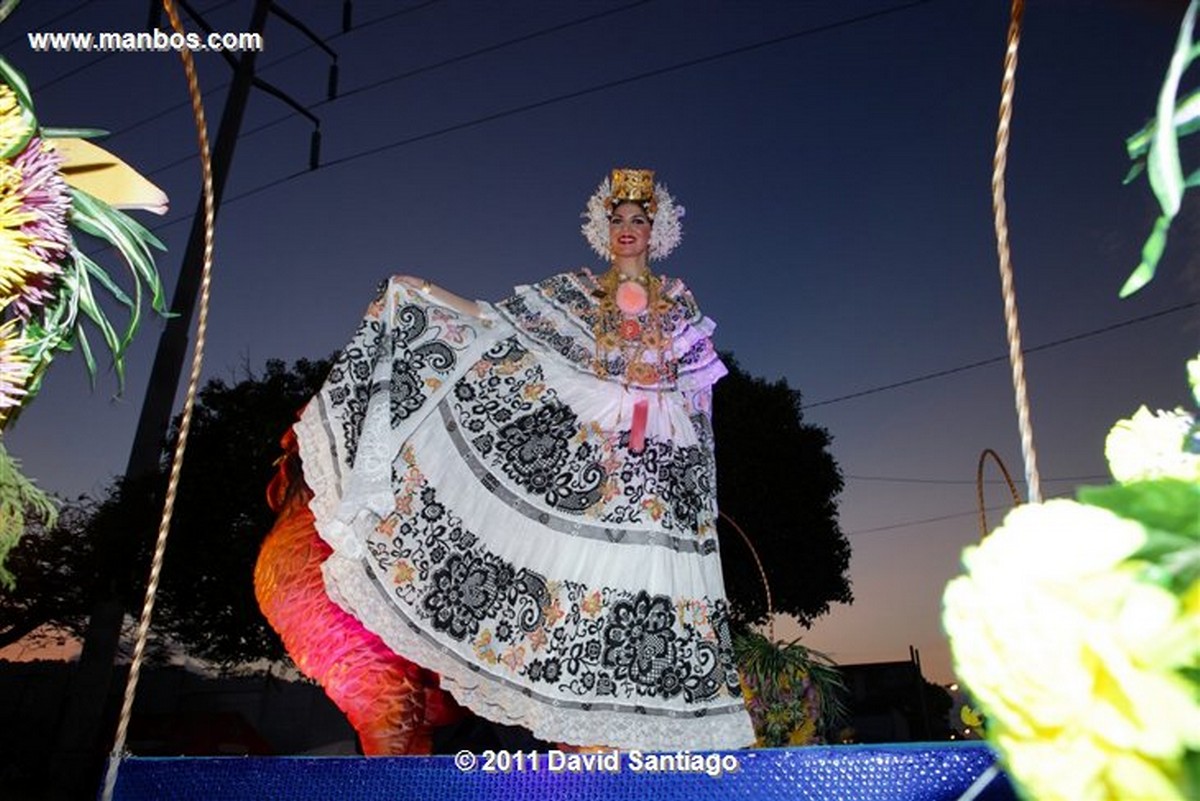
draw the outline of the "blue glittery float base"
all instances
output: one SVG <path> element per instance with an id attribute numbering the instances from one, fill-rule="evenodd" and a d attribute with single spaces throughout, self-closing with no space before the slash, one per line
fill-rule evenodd
<path id="1" fill-rule="evenodd" d="M 129 758 L 121 764 L 115 796 L 118 801 L 153 801 L 227 799 L 302 799 L 306 801 L 399 801 L 499 799 L 540 799 L 704 801 L 714 799 L 822 801 L 833 799 L 872 801 L 953 801 L 960 798 L 995 762 L 995 755 L 985 744 L 965 743 L 787 748 L 684 755 L 685 769 L 657 769 L 644 754 L 620 753 L 619 765 L 613 766 L 611 754 L 605 766 L 551 765 L 547 754 L 506 757 L 491 760 L 492 771 L 485 770 L 485 756 L 476 755 L 474 770 L 462 771 L 451 756 L 384 758 L 299 757 Z M 1016 795 L 1001 773 L 976 797 L 977 801 L 1016 801 Z M 733 758 L 738 769 L 727 772 Z"/>

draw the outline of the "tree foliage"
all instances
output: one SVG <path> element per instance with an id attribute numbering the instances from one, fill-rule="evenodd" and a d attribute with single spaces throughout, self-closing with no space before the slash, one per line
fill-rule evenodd
<path id="1" fill-rule="evenodd" d="M 151 631 L 183 645 L 191 655 L 225 666 L 261 659 L 278 659 L 284 655 L 280 642 L 260 614 L 254 594 L 252 573 L 259 547 L 275 518 L 265 501 L 265 491 L 280 453 L 279 441 L 301 407 L 323 382 L 330 362 L 299 360 L 289 369 L 282 361 L 269 361 L 262 376 L 249 375 L 235 384 L 211 379 L 198 394 Z M 10 563 L 17 580 L 17 591 L 0 598 L 0 646 L 44 624 L 82 634 L 94 597 L 117 597 L 133 617 L 139 616 L 162 508 L 172 448 L 165 448 L 160 470 L 147 476 L 115 480 L 101 501 L 82 500 L 66 507 L 56 528 L 32 531 L 14 552 Z"/>
<path id="2" fill-rule="evenodd" d="M 49 640 L 62 638 L 68 633 L 80 634 L 85 621 L 90 587 L 87 577 L 95 573 L 95 542 L 87 535 L 86 528 L 99 504 L 85 497 L 65 504 L 54 526 L 48 528 L 43 520 L 33 518 L 18 546 L 10 553 L 7 566 L 16 578 L 15 586 L 0 590 L 0 649 L 32 635 L 31 645 L 50 644 Z"/>
<path id="3" fill-rule="evenodd" d="M 843 486 L 841 474 L 829 450 L 831 439 L 826 429 L 803 423 L 800 392 L 789 387 L 785 381 L 768 382 L 744 372 L 731 354 L 721 354 L 730 374 L 715 385 L 713 408 L 719 506 L 723 514 L 733 518 L 750 539 L 764 567 L 775 612 L 794 615 L 804 627 L 830 610 L 830 604 L 853 602 L 848 576 L 850 546 L 838 526 L 836 498 Z M 742 538 L 726 520 L 719 522 L 724 577 L 737 625 L 766 622 L 767 617 L 766 595 L 758 568 Z"/>

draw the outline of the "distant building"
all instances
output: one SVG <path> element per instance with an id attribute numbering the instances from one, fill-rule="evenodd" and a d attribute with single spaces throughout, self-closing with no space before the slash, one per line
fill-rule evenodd
<path id="1" fill-rule="evenodd" d="M 884 743 L 889 742 L 937 741 L 949 739 L 951 732 L 947 717 L 953 702 L 946 690 L 927 681 L 921 673 L 919 661 L 914 651 L 912 659 L 905 661 L 838 665 L 847 689 L 846 705 L 849 713 L 848 724 L 840 735 L 831 732 L 830 742 Z"/>

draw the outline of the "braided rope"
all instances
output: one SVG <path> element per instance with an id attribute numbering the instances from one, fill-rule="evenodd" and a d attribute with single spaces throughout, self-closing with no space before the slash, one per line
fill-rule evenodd
<path id="1" fill-rule="evenodd" d="M 1005 176 L 1018 50 L 1024 5 L 1023 0 L 1013 0 L 1004 66 L 1004 70 L 992 183 L 993 207 L 1009 352 L 1027 484 L 1030 502 L 1041 502 L 1041 493 L 1026 386 L 1009 242 L 1005 195 Z"/>
<path id="2" fill-rule="evenodd" d="M 984 493 L 983 477 L 986 458 L 990 456 L 996 462 L 1002 473 L 1012 497 L 1014 506 L 1019 506 L 1021 502 L 1018 491 L 1006 466 L 997 453 L 989 447 L 981 452 L 977 468 L 976 483 L 978 504 L 980 516 L 981 538 L 986 537 L 989 533 L 987 523 Z"/>
<path id="3" fill-rule="evenodd" d="M 719 510 L 719 515 L 729 523 L 742 538 L 749 549 L 759 572 L 765 593 L 768 610 L 768 637 L 771 642 L 775 642 L 774 616 L 772 595 L 766 572 L 757 552 L 748 536 L 733 518 L 724 512 Z"/>
<path id="4" fill-rule="evenodd" d="M 198 139 L 202 172 L 205 232 L 199 315 L 190 377 L 163 510 L 125 691 L 124 699 L 113 747 L 109 757 L 102 797 L 103 801 L 111 801 L 121 760 L 124 750 L 160 576 L 200 375 L 206 338 L 214 233 L 214 197 L 211 159 L 203 103 L 192 52 L 185 47 L 180 52 L 186 75 Z M 162 0 L 175 32 L 183 34 L 184 30 L 173 0 Z"/>

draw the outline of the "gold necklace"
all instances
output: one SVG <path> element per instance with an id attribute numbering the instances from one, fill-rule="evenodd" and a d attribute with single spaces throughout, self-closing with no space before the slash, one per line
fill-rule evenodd
<path id="1" fill-rule="evenodd" d="M 601 291 L 593 332 L 596 345 L 595 371 L 602 377 L 609 375 L 608 352 L 620 351 L 624 364 L 623 376 L 625 384 L 654 385 L 667 378 L 667 367 L 664 362 L 663 345 L 666 338 L 663 331 L 663 317 L 671 308 L 671 301 L 661 296 L 662 279 L 646 270 L 636 276 L 623 276 L 615 266 L 598 279 Z M 646 289 L 646 307 L 637 313 L 628 313 L 619 308 L 617 295 L 622 283 L 634 282 Z M 643 358 L 648 349 L 655 349 L 657 357 L 654 364 L 646 362 Z M 639 318 L 644 313 L 647 319 L 644 324 Z"/>

